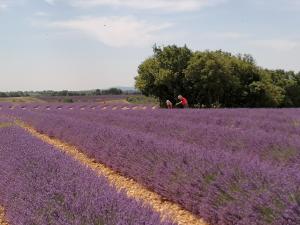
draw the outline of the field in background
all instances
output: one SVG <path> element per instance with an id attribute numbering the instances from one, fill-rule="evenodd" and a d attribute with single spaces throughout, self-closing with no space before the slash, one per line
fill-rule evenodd
<path id="1" fill-rule="evenodd" d="M 3 98 L 5 97 L 0 98 L 0 102 L 15 103 L 15 104 L 30 103 L 101 103 L 122 104 L 126 104 L 157 105 L 159 104 L 157 100 L 153 98 L 144 96 L 142 95 L 103 95 L 99 96 L 49 96 L 27 97 L 11 97 Z"/>
<path id="2" fill-rule="evenodd" d="M 34 97 L 0 97 L 0 102 L 4 102 L 17 103 L 43 103 L 46 102 L 41 99 Z"/>

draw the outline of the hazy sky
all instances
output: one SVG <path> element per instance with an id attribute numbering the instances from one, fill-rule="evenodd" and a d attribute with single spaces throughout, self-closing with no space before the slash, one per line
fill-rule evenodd
<path id="1" fill-rule="evenodd" d="M 221 49 L 235 53 L 251 53 L 255 58 L 258 65 L 265 67 L 300 71 L 300 0 L 0 0 L 0 91 L 17 90 L 39 90 L 50 89 L 59 90 L 63 89 L 80 90 L 118 86 L 133 86 L 138 65 L 147 57 L 152 54 L 152 47 L 155 42 L 159 45 L 176 44 L 181 45 L 186 44 L 194 50 L 212 50 Z"/>

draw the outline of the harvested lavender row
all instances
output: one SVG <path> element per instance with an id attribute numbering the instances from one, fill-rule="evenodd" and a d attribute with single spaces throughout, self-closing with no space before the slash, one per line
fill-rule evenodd
<path id="1" fill-rule="evenodd" d="M 0 204 L 6 208 L 6 215 L 11 225 L 27 225 L 31 224 L 40 225 L 48 224 L 73 225 L 126 224 L 135 225 L 145 224 L 150 225 L 171 225 L 171 222 L 161 222 L 159 215 L 140 203 L 127 198 L 124 193 L 119 193 L 109 185 L 107 180 L 98 176 L 93 172 L 57 150 L 41 141 L 34 138 L 20 128 L 14 127 L 0 129 Z"/>
<path id="2" fill-rule="evenodd" d="M 108 126 L 102 126 L 65 116 L 63 117 L 52 114 L 27 112 L 18 114 L 20 118 L 34 126 L 39 131 L 73 144 L 82 149 L 86 154 L 145 185 L 169 199 L 182 205 L 189 210 L 202 217 L 213 224 L 279 224 L 295 225 L 300 223 L 299 209 L 300 181 L 299 166 L 291 160 L 287 166 L 274 165 L 244 151 L 232 153 L 223 148 L 206 148 L 189 145 L 175 140 L 166 140 L 139 132 Z"/>
<path id="3" fill-rule="evenodd" d="M 45 111 L 65 110 L 69 110 L 71 109 L 84 111 L 87 110 L 109 110 L 113 110 L 140 109 L 144 109 L 144 110 L 148 109 L 153 109 L 153 107 L 157 108 L 156 107 L 152 105 L 138 105 L 123 103 L 97 103 L 91 104 L 92 103 L 87 103 L 59 104 L 55 103 L 41 104 L 37 104 L 33 103 L 29 104 L 24 104 L 16 105 L 8 103 L 0 103 L 0 110 L 20 110 L 18 109 L 25 110 L 40 110 Z"/>
<path id="4" fill-rule="evenodd" d="M 81 102 L 85 103 L 90 102 L 99 102 L 115 100 L 123 100 L 127 98 L 129 96 L 125 95 L 103 95 L 99 96 L 70 96 L 70 100 L 71 99 L 76 102 Z M 65 98 L 66 97 L 52 96 L 40 96 L 39 99 L 49 102 L 56 102 L 59 100 L 63 101 Z"/>

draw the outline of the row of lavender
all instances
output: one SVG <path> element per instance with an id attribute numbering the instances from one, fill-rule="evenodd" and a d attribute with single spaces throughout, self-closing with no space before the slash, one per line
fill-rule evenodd
<path id="1" fill-rule="evenodd" d="M 217 135 L 203 137 L 212 139 L 211 144 L 217 136 L 231 131 L 236 128 L 238 132 L 232 133 L 234 139 L 229 141 L 239 141 L 239 132 L 246 132 L 247 119 L 243 120 L 234 128 L 229 128 L 227 122 L 218 122 L 223 112 L 226 115 L 243 113 L 256 123 L 255 119 L 265 118 L 267 114 L 276 117 L 275 111 L 241 111 L 237 113 L 231 110 L 209 111 L 174 111 L 170 112 L 161 110 L 151 113 L 126 112 L 120 121 L 129 120 L 127 124 L 130 128 L 109 123 L 114 122 L 116 118 L 112 119 L 114 114 L 105 114 L 105 119 L 108 123 L 103 122 L 100 117 L 104 114 L 93 114 L 89 116 L 78 112 L 74 114 L 64 113 L 60 114 L 35 112 L 13 111 L 14 115 L 33 125 L 39 131 L 73 144 L 77 146 L 88 155 L 122 173 L 134 179 L 171 200 L 181 204 L 186 208 L 213 224 L 284 224 L 295 225 L 300 223 L 300 199 L 299 146 L 291 152 L 293 157 L 283 164 L 261 159 L 260 154 L 250 154 L 257 151 L 257 145 L 252 145 L 252 150 L 228 151 L 228 146 L 203 144 L 201 142 L 189 143 L 184 142 L 186 135 L 182 139 L 180 134 L 186 132 L 191 126 L 194 130 L 198 125 L 198 133 L 203 129 Z M 288 122 L 292 133 L 294 128 L 291 122 L 298 118 L 293 111 L 277 111 L 284 116 L 289 116 Z M 259 138 L 263 134 L 267 140 L 273 137 L 265 130 L 250 126 L 253 133 Z M 203 114 L 209 115 L 210 112 L 218 118 L 210 124 L 204 120 Z M 145 126 L 145 130 L 130 119 L 135 118 Z M 140 120 L 150 121 L 150 128 L 144 123 Z M 279 123 L 285 124 L 285 119 L 280 117 Z M 155 134 L 155 124 L 160 124 L 156 131 L 159 135 Z M 168 134 L 160 136 L 161 129 Z M 295 136 L 288 135 L 290 140 L 294 140 Z M 277 135 L 272 138 L 276 144 Z M 176 132 L 176 124 L 180 132 Z M 250 140 L 254 140 L 255 136 L 251 136 Z M 135 124 L 139 129 L 133 129 Z M 196 121 L 200 122 L 195 125 Z"/>
<path id="2" fill-rule="evenodd" d="M 6 210 L 6 215 L 11 225 L 23 225 L 28 224 L 43 225 L 47 224 L 74 225 L 125 224 L 136 225 L 144 224 L 151 225 L 163 224 L 161 225 L 171 225 L 171 222 L 161 222 L 159 215 L 140 203 L 127 198 L 124 193 L 120 193 L 110 186 L 108 182 L 105 178 L 99 177 L 93 172 L 52 147 L 34 138 L 20 128 L 12 126 L 6 127 L 0 128 L 0 204 L 4 206 Z M 7 123 L 7 120 L 0 119 L 0 123 Z"/>
<path id="3" fill-rule="evenodd" d="M 299 136 L 300 132 L 300 110 L 273 110 L 244 110 L 233 111 L 227 110 L 199 111 L 159 111 L 153 112 L 149 111 L 141 112 L 124 112 L 120 111 L 112 113 L 107 111 L 101 113 L 88 111 L 71 112 L 66 110 L 58 113 L 63 117 L 74 118 L 78 120 L 90 122 L 103 126 L 118 127 L 124 129 L 134 131 L 143 134 L 152 135 L 169 142 L 174 139 L 184 142 L 183 144 L 190 144 L 204 147 L 209 149 L 216 148 L 221 148 L 232 153 L 244 151 L 252 155 L 259 156 L 261 160 L 265 160 L 270 161 L 275 164 L 286 165 L 293 163 L 300 165 L 300 140 Z M 51 115 L 57 115 L 57 111 L 45 112 Z M 210 124 L 207 120 L 211 121 Z"/>
<path id="4" fill-rule="evenodd" d="M 224 110 L 194 110 L 184 111 L 184 113 L 180 113 L 176 109 L 176 114 L 173 111 L 165 112 L 162 116 L 161 111 L 155 112 L 147 112 L 147 118 L 162 119 L 166 120 L 167 126 L 174 125 L 178 126 L 177 122 L 181 120 L 185 122 L 195 123 L 219 125 L 239 129 L 244 128 L 248 129 L 250 128 L 267 130 L 267 132 L 280 131 L 295 133 L 300 130 L 300 109 L 294 109 L 270 110 L 263 109 L 257 110 L 242 109 L 238 110 L 231 110 L 228 109 Z M 153 109 L 153 107 L 137 105 L 121 104 L 85 104 L 87 105 L 79 104 L 33 104 L 15 105 L 7 103 L 2 103 L 0 106 L 0 110 L 14 109 L 17 110 L 21 109 L 24 110 L 39 110 L 43 111 L 49 109 L 55 112 L 70 111 L 72 114 L 77 116 L 78 115 L 69 109 L 78 109 L 84 112 L 88 110 L 89 116 L 93 113 L 99 114 L 98 110 L 107 109 L 131 109 L 138 108 Z M 136 116 L 140 116 L 139 112 L 126 114 L 123 110 L 120 115 L 127 115 L 126 119 L 132 118 L 136 120 Z M 119 114 L 113 114 L 115 115 L 119 118 Z M 105 117 L 101 115 L 100 119 Z M 172 122 L 173 119 L 177 120 Z"/>

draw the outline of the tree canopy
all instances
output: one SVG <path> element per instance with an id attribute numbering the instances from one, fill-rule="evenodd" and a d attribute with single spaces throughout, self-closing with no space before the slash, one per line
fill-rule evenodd
<path id="1" fill-rule="evenodd" d="M 187 97 L 191 106 L 197 107 L 201 106 L 210 107 L 218 105 L 224 107 L 300 107 L 300 73 L 296 74 L 294 71 L 274 70 L 270 70 L 262 68 L 256 65 L 254 58 L 250 55 L 234 55 L 230 53 L 222 51 L 193 51 L 186 47 L 173 46 L 160 47 L 154 46 L 153 50 L 154 54 L 143 62 L 138 69 L 138 75 L 135 79 L 137 89 L 147 96 L 153 96 L 159 99 L 162 106 L 167 99 L 175 102 L 179 94 Z"/>

